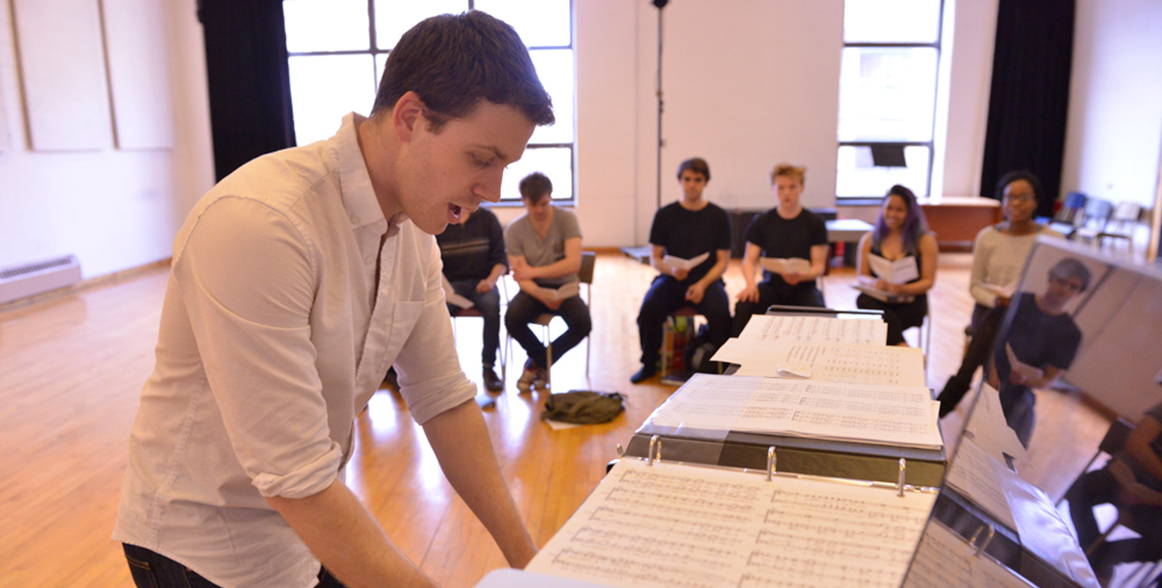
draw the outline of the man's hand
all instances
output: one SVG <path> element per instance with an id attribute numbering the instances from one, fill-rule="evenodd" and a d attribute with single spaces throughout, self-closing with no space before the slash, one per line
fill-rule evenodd
<path id="1" fill-rule="evenodd" d="M 475 289 L 477 293 L 482 294 L 486 293 L 492 290 L 496 285 L 495 281 L 491 281 L 487 278 L 482 280 L 477 284 Z"/>
<path id="2" fill-rule="evenodd" d="M 997 295 L 995 301 L 996 307 L 1004 308 L 1009 306 L 1011 299 L 1012 298 L 1000 295 Z"/>
<path id="3" fill-rule="evenodd" d="M 671 268 L 671 275 L 679 281 L 683 281 L 687 278 L 689 274 L 689 270 L 681 268 Z"/>
<path id="4" fill-rule="evenodd" d="M 748 285 L 737 296 L 738 301 L 757 303 L 759 299 L 759 291 L 756 285 Z"/>
<path id="5" fill-rule="evenodd" d="M 805 275 L 797 272 L 790 272 L 782 275 L 782 279 L 788 284 L 793 286 L 805 281 L 806 277 Z"/>
<path id="6" fill-rule="evenodd" d="M 686 300 L 694 304 L 700 304 L 705 293 L 706 285 L 699 282 L 689 286 L 686 292 L 685 297 Z"/>
<path id="7" fill-rule="evenodd" d="M 551 310 L 555 311 L 559 309 L 563 301 L 561 299 L 549 297 L 547 297 L 541 300 L 543 304 Z"/>

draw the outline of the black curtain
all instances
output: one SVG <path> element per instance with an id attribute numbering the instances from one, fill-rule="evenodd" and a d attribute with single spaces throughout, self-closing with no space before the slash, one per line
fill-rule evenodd
<path id="1" fill-rule="evenodd" d="M 295 145 L 282 0 L 198 0 L 198 16 L 204 30 L 207 72 L 215 167 L 218 181 L 256 156 Z"/>
<path id="2" fill-rule="evenodd" d="M 1038 176 L 1045 190 L 1038 212 L 1038 216 L 1051 216 L 1054 200 L 1059 196 L 1067 114 L 1072 56 L 1075 0 L 1000 0 L 999 5 L 993 71 L 981 182 L 982 193 L 991 196 L 1000 177 L 1013 169 L 1029 169 Z"/>

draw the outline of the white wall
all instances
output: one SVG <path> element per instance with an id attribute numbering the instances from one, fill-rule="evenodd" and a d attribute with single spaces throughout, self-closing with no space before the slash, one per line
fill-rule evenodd
<path id="1" fill-rule="evenodd" d="M 681 196 L 674 174 L 681 160 L 697 155 L 708 159 L 712 173 L 707 198 L 727 208 L 765 208 L 773 205 L 767 174 L 777 161 L 808 166 L 804 203 L 811 207 L 834 206 L 839 71 L 842 42 L 843 1 L 802 2 L 798 0 L 674 0 L 664 10 L 663 98 L 662 205 Z M 588 247 L 644 244 L 656 206 L 656 82 L 658 10 L 647 1 L 588 0 L 575 3 L 578 129 L 577 158 L 579 214 Z M 943 194 L 977 195 L 991 72 L 997 0 L 948 1 L 955 13 L 944 159 Z"/>
<path id="2" fill-rule="evenodd" d="M 809 167 L 804 202 L 809 206 L 830 206 L 834 195 L 839 68 L 842 32 L 842 1 L 804 2 L 793 0 L 683 0 L 670 3 L 664 10 L 663 92 L 665 102 L 662 161 L 662 204 L 676 200 L 681 193 L 674 175 L 679 162 L 694 155 L 706 158 L 712 170 L 706 196 L 724 207 L 770 207 L 773 203 L 767 175 L 776 162 L 787 161 Z M 657 10 L 649 3 L 618 0 L 575 2 L 578 105 L 578 149 L 577 156 L 579 213 L 588 246 L 613 246 L 645 243 L 656 204 L 656 124 Z"/>
<path id="3" fill-rule="evenodd" d="M 998 0 L 946 0 L 946 10 L 953 11 L 954 30 L 944 38 L 944 52 L 950 52 L 950 68 L 948 72 L 946 129 L 937 128 L 937 136 L 944 135 L 942 180 L 933 174 L 933 195 L 965 196 L 982 194 L 980 183 L 990 92 L 997 16 Z M 984 191 L 991 193 L 991 186 Z M 938 147 L 937 156 L 941 155 Z"/>
<path id="4" fill-rule="evenodd" d="M 664 11 L 665 148 L 662 153 L 662 204 L 680 197 L 674 174 L 679 161 L 692 156 L 706 157 L 713 171 L 706 195 L 725 207 L 765 208 L 773 204 L 766 175 L 775 162 L 786 161 L 809 167 L 804 202 L 809 206 L 833 206 L 839 69 L 842 32 L 842 0 L 803 2 L 796 0 L 674 0 Z M 167 2 L 167 52 L 169 59 L 175 130 L 173 151 L 120 151 L 109 148 L 88 153 L 41 153 L 28 150 L 8 0 L 0 0 L 0 87 L 11 145 L 0 157 L 0 267 L 70 253 L 79 255 L 87 278 L 167 258 L 174 233 L 193 203 L 212 185 L 213 174 L 201 28 L 195 17 L 195 0 Z M 577 181 L 580 216 L 588 247 L 645 244 L 656 203 L 656 116 L 657 10 L 647 1 L 587 0 L 574 3 L 577 70 Z M 956 24 L 951 69 L 944 194 L 977 193 L 990 74 L 996 0 L 955 2 Z M 503 221 L 522 211 L 497 209 Z"/>
<path id="5" fill-rule="evenodd" d="M 1070 98 L 1062 181 L 1062 191 L 1079 190 L 1089 195 L 1117 202 L 1127 200 L 1153 207 L 1162 145 L 1162 4 L 1154 0 L 1078 0 Z"/>
<path id="6" fill-rule="evenodd" d="M 9 136 L 8 148 L 0 153 L 0 262 L 1 267 L 68 254 L 78 255 L 85 278 L 102 275 L 167 258 L 171 253 L 173 235 L 193 202 L 213 184 L 213 177 L 201 27 L 196 20 L 194 0 L 166 3 L 166 22 L 156 23 L 166 29 L 166 45 L 153 48 L 168 55 L 169 82 L 174 101 L 174 150 L 116 150 L 112 145 L 86 152 L 34 152 L 29 147 L 24 100 L 18 68 L 10 0 L 0 1 L 0 96 Z"/>

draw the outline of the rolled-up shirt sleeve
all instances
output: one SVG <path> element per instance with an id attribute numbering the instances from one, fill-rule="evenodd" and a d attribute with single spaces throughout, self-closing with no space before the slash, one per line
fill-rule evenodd
<path id="1" fill-rule="evenodd" d="M 472 399 L 476 393 L 476 387 L 462 371 L 454 343 L 450 316 L 445 303 L 441 279 L 441 263 L 438 255 L 432 255 L 427 262 L 425 297 L 420 314 L 396 361 L 396 365 L 401 385 L 401 392 L 415 421 L 421 425 L 433 417 Z"/>
<path id="2" fill-rule="evenodd" d="M 251 198 L 224 197 L 205 209 L 178 249 L 173 271 L 187 310 L 207 380 L 236 457 L 262 496 L 307 497 L 324 489 L 335 479 L 343 456 L 340 448 L 329 436 L 327 409 L 316 364 L 316 349 L 311 340 L 310 314 L 316 290 L 316 269 L 309 237 L 285 215 Z"/>

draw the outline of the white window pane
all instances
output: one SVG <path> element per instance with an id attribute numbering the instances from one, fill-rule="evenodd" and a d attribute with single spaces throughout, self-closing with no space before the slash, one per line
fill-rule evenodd
<path id="1" fill-rule="evenodd" d="M 304 52 L 358 50 L 367 50 L 371 47 L 367 0 L 283 0 L 283 6 L 288 53 Z"/>
<path id="2" fill-rule="evenodd" d="M 486 12 L 511 25 L 528 47 L 562 47 L 571 45 L 570 0 L 476 0 L 474 5 L 476 9 Z"/>
<path id="3" fill-rule="evenodd" d="M 929 169 L 929 148 L 922 146 L 909 146 L 904 148 L 906 167 L 874 167 L 870 147 L 862 146 L 841 146 L 838 148 L 836 193 L 838 197 L 882 197 L 892 185 L 899 184 L 908 187 L 919 197 L 927 196 L 927 188 Z"/>
<path id="4" fill-rule="evenodd" d="M 573 49 L 556 49 L 554 50 L 531 50 L 530 54 L 540 80 L 552 99 L 555 119 L 554 125 L 537 127 L 529 143 L 571 143 L 574 139 L 574 72 Z"/>
<path id="5" fill-rule="evenodd" d="M 296 139 L 300 146 L 332 136 L 339 128 L 342 116 L 352 111 L 364 114 L 369 112 L 374 100 L 374 64 L 370 54 L 353 55 L 295 56 L 288 59 Z"/>
<path id="6" fill-rule="evenodd" d="M 840 141 L 929 141 L 932 137 L 936 85 L 937 51 L 931 48 L 883 48 L 849 47 L 842 50 L 838 132 Z"/>
<path id="7" fill-rule="evenodd" d="M 502 200 L 520 200 L 519 182 L 530 173 L 538 171 L 546 175 L 553 184 L 552 200 L 573 200 L 572 150 L 568 148 L 542 148 L 530 147 L 525 151 L 521 160 L 509 165 L 504 172 L 501 191 Z"/>
<path id="8" fill-rule="evenodd" d="M 935 43 L 938 37 L 940 13 L 940 0 L 844 0 L 844 43 Z"/>
<path id="9" fill-rule="evenodd" d="M 388 54 L 380 53 L 375 55 L 375 65 L 376 69 L 375 82 L 375 92 L 378 93 L 379 85 L 382 79 L 383 74 L 388 56 Z"/>
<path id="10" fill-rule="evenodd" d="M 421 1 L 411 0 L 374 0 L 376 27 L 376 43 L 379 49 L 391 49 L 397 44 L 402 34 L 424 19 L 433 16 L 443 14 L 457 14 L 468 10 L 468 0 L 425 0 Z"/>

